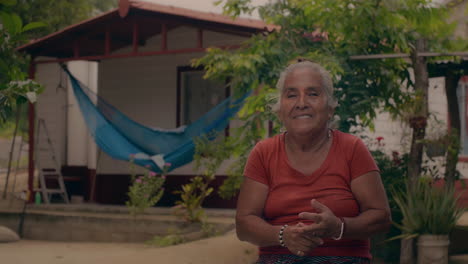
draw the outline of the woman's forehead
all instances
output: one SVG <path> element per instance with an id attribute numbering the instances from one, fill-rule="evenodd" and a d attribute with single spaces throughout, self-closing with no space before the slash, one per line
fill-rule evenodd
<path id="1" fill-rule="evenodd" d="M 320 74 L 316 71 L 312 69 L 303 67 L 301 67 L 293 70 L 287 74 L 285 80 L 284 84 L 284 88 L 288 88 L 289 85 L 294 85 L 300 83 L 306 84 L 308 86 L 316 88 L 321 88 L 322 84 L 322 78 Z"/>

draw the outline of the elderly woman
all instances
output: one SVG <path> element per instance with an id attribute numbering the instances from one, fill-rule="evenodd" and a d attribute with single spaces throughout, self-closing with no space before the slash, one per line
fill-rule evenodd
<path id="1" fill-rule="evenodd" d="M 336 102 L 333 96 L 333 84 L 329 73 L 318 64 L 308 61 L 302 61 L 288 66 L 282 74 L 277 84 L 280 94 L 278 114 L 287 131 L 281 134 L 260 142 L 255 146 L 250 155 L 244 171 L 245 178 L 239 195 L 236 219 L 237 234 L 240 240 L 252 242 L 260 247 L 258 263 L 369 263 L 371 259 L 369 237 L 378 232 L 385 230 L 390 226 L 391 218 L 387 198 L 380 177 L 379 170 L 367 148 L 359 138 L 330 128 L 329 123 L 333 115 Z"/>

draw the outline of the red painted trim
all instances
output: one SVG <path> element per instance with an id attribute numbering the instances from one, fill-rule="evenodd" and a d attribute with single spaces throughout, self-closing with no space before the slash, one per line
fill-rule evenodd
<path id="1" fill-rule="evenodd" d="M 94 56 L 86 56 L 71 58 L 54 59 L 50 60 L 44 60 L 36 61 L 35 64 L 52 63 L 72 61 L 81 60 L 90 60 L 90 61 L 107 59 L 116 58 L 126 58 L 131 57 L 150 56 L 170 54 L 196 53 L 201 52 L 205 52 L 206 50 L 205 48 L 199 49 L 201 48 L 186 48 L 188 49 L 169 50 L 161 51 L 141 52 L 137 53 L 115 54 L 104 55 Z M 230 46 L 219 46 L 216 48 L 225 49 L 238 49 L 241 45 L 234 45 Z"/>
<path id="2" fill-rule="evenodd" d="M 461 162 L 468 162 L 468 156 L 459 156 L 458 161 Z"/>
<path id="3" fill-rule="evenodd" d="M 130 3 L 129 0 L 119 0 L 118 9 L 120 17 L 123 18 L 127 16 L 129 12 L 131 3 L 130 5 Z"/>
<path id="4" fill-rule="evenodd" d="M 164 22 L 161 26 L 161 51 L 167 51 L 167 26 Z"/>
<path id="5" fill-rule="evenodd" d="M 199 28 L 197 32 L 197 47 L 199 48 L 203 48 L 203 29 Z"/>
<path id="6" fill-rule="evenodd" d="M 138 53 L 138 49 L 139 35 L 139 29 L 137 21 L 134 21 L 133 24 L 133 38 L 132 42 L 133 50 L 133 54 L 134 54 Z"/>
<path id="7" fill-rule="evenodd" d="M 109 55 L 110 54 L 111 46 L 111 38 L 110 29 L 111 28 L 107 27 L 105 33 L 105 55 Z"/>
<path id="8" fill-rule="evenodd" d="M 28 145 L 29 143 L 28 162 L 28 184 L 29 198 L 29 202 L 33 202 L 33 192 L 34 170 L 34 152 L 35 140 L 34 136 L 35 130 L 35 105 L 29 102 L 28 107 L 28 122 L 29 126 L 28 133 L 29 140 Z M 28 74 L 30 79 L 34 79 L 35 77 L 36 68 L 33 59 L 29 66 L 29 70 Z"/>

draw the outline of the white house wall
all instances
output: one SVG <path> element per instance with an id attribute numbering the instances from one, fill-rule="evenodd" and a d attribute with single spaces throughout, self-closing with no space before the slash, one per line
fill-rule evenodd
<path id="1" fill-rule="evenodd" d="M 458 4 L 454 7 L 453 7 L 451 11 L 451 15 L 449 19 L 449 22 L 455 22 L 457 26 L 456 27 L 454 34 L 455 37 L 461 37 L 466 38 L 468 35 L 468 24 L 467 15 L 468 1 L 462 1 L 462 3 Z"/>
<path id="2" fill-rule="evenodd" d="M 91 169 L 94 169 L 96 165 L 96 146 L 89 133 L 82 114 L 73 92 L 71 83 L 68 81 L 68 100 L 69 104 L 67 114 L 67 165 L 72 166 L 85 166 Z M 73 61 L 68 63 L 68 68 L 73 75 L 85 85 L 92 90 L 96 92 L 97 90 L 98 77 L 97 62 L 80 61 Z"/>
<path id="3" fill-rule="evenodd" d="M 171 129 L 176 127 L 176 116 L 177 70 L 177 66 L 189 66 L 192 59 L 201 57 L 204 53 L 185 53 L 181 54 L 171 54 L 141 57 L 110 59 L 101 61 L 99 65 L 99 95 L 135 121 L 146 126 Z M 196 48 L 197 43 L 197 28 L 179 27 L 168 32 L 168 49 Z M 97 168 L 97 174 L 129 174 L 129 162 L 115 160 L 104 153 L 99 153 Z M 242 38 L 235 36 L 208 31 L 204 31 L 204 46 L 214 45 L 239 44 Z M 148 40 L 145 47 L 139 47 L 140 51 L 158 50 L 160 45 L 160 35 Z M 172 174 L 191 175 L 195 173 L 191 163 L 173 171 Z M 115 52 L 118 53 L 128 52 L 130 47 Z M 224 174 L 225 169 L 221 169 L 217 174 Z"/>
<path id="4" fill-rule="evenodd" d="M 375 131 L 373 132 L 368 131 L 362 134 L 369 136 L 369 149 L 376 149 L 376 137 L 383 137 L 382 143 L 386 145 L 380 146 L 386 153 L 390 154 L 394 151 L 401 153 L 408 153 L 410 147 L 412 131 L 407 124 L 404 124 L 400 121 L 396 120 L 392 120 L 388 113 L 380 113 L 375 120 Z M 445 93 L 445 86 L 443 76 L 438 78 L 430 78 L 429 83 L 429 94 L 428 99 L 430 112 L 434 117 L 430 118 L 426 134 L 428 138 L 438 132 L 446 132 L 448 128 L 447 120 L 448 116 L 448 112 L 447 101 Z M 457 168 L 461 173 L 463 178 L 468 178 L 468 164 L 464 162 L 459 162 Z M 441 167 L 443 160 L 442 158 L 436 158 L 433 164 L 437 164 Z M 435 122 L 434 116 L 440 122 Z M 441 169 L 440 173 L 443 173 L 443 169 Z"/>
<path id="5" fill-rule="evenodd" d="M 39 83 L 43 85 L 44 89 L 43 93 L 39 95 L 36 104 L 36 121 L 40 119 L 44 120 L 53 146 L 54 152 L 59 163 L 58 166 L 65 164 L 66 156 L 66 115 L 67 101 L 66 80 L 64 74 L 60 74 L 61 70 L 58 64 L 37 64 L 36 69 L 35 80 Z M 41 167 L 46 168 L 52 168 L 56 165 L 52 163 L 52 158 L 51 153 L 44 128 L 41 126 L 39 134 L 37 134 L 38 128 L 36 125 L 36 156 Z M 46 58 L 38 58 L 41 59 L 48 59 Z"/>

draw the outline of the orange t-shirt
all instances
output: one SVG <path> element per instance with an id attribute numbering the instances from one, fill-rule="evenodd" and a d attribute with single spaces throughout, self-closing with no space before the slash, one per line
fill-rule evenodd
<path id="1" fill-rule="evenodd" d="M 290 166 L 285 150 L 284 139 L 284 133 L 259 142 L 253 149 L 248 159 L 244 172 L 244 176 L 269 186 L 269 192 L 264 207 L 264 217 L 267 222 L 273 225 L 294 225 L 300 221 L 298 214 L 302 212 L 313 212 L 310 202 L 314 198 L 332 210 L 337 217 L 354 217 L 360 214 L 359 205 L 351 190 L 351 181 L 367 172 L 379 170 L 366 146 L 359 138 L 333 129 L 333 143 L 323 164 L 312 174 L 307 176 L 296 170 Z M 369 239 L 361 240 L 344 239 L 337 241 L 330 239 L 324 239 L 324 244 L 310 252 L 309 256 L 350 256 L 371 258 Z M 273 246 L 269 247 L 260 247 L 260 254 L 291 254 L 288 249 L 280 246 Z M 307 224 L 302 218 L 301 221 Z"/>

